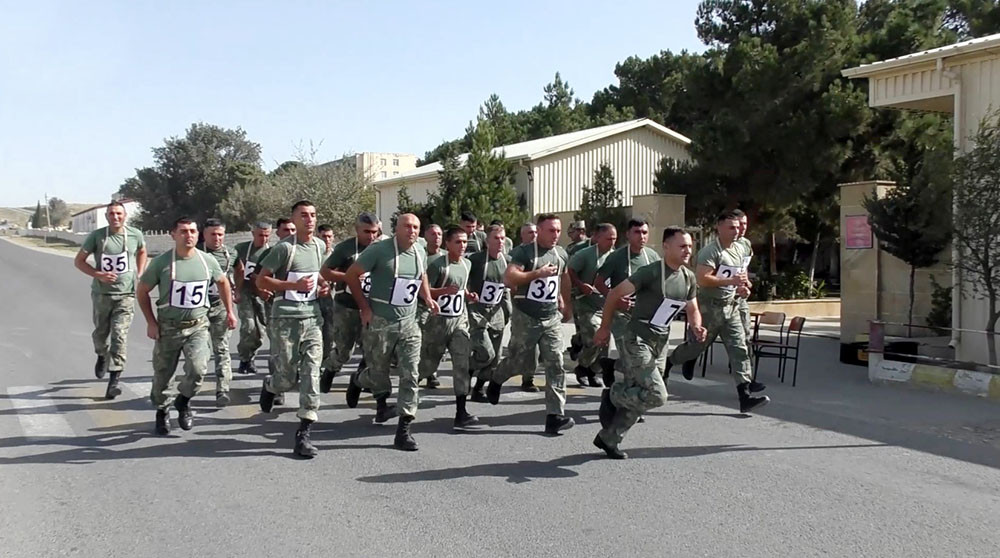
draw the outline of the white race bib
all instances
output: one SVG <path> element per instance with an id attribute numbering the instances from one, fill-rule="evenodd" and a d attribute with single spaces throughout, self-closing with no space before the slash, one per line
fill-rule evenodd
<path id="1" fill-rule="evenodd" d="M 684 301 L 680 301 L 667 298 L 664 298 L 651 319 L 649 321 L 650 325 L 663 328 L 668 327 L 673 320 L 682 309 L 684 309 L 687 303 Z"/>
<path id="2" fill-rule="evenodd" d="M 361 287 L 362 292 L 365 297 L 369 297 L 371 290 L 371 278 L 369 272 L 365 272 L 359 276 Z M 348 284 L 345 291 L 349 294 L 353 294 L 349 285 Z"/>
<path id="3" fill-rule="evenodd" d="M 117 254 L 106 254 L 102 253 L 100 257 L 100 267 L 99 271 L 104 272 L 113 272 L 119 274 L 121 274 L 129 271 L 129 265 L 128 254 L 125 252 Z"/>
<path id="4" fill-rule="evenodd" d="M 534 279 L 529 283 L 526 298 L 529 300 L 541 303 L 556 303 L 559 291 L 559 276 L 552 276 Z"/>
<path id="5" fill-rule="evenodd" d="M 451 295 L 442 295 L 437 298 L 437 302 L 439 307 L 439 315 L 447 317 L 456 317 L 461 316 L 464 310 L 464 300 L 465 294 L 463 290 Z"/>
<path id="6" fill-rule="evenodd" d="M 313 287 L 310 291 L 306 292 L 294 291 L 288 290 L 284 291 L 284 299 L 289 301 L 298 302 L 310 302 L 316 300 L 317 296 L 318 282 L 319 281 L 318 272 L 293 272 L 289 271 L 286 280 L 291 282 L 295 282 L 304 277 L 312 277 L 314 282 Z"/>
<path id="7" fill-rule="evenodd" d="M 243 273 L 244 280 L 250 280 L 252 275 L 258 267 L 258 263 L 247 261 L 245 264 L 244 275 Z"/>
<path id="8" fill-rule="evenodd" d="M 744 257 L 742 261 L 742 271 L 745 272 L 748 270 L 752 258 L 748 256 L 749 257 Z"/>
<path id="9" fill-rule="evenodd" d="M 503 284 L 489 281 L 484 281 L 481 293 L 480 292 L 479 302 L 484 305 L 489 306 L 493 306 L 499 303 L 501 300 L 505 291 L 505 287 Z"/>
<path id="10" fill-rule="evenodd" d="M 729 279 L 740 274 L 742 270 L 736 267 L 725 265 L 720 265 L 716 271 L 716 277 L 720 279 Z M 735 286 L 730 285 L 719 287 L 724 290 L 735 290 Z"/>
<path id="11" fill-rule="evenodd" d="M 392 306 L 409 306 L 415 303 L 422 281 L 422 279 L 415 279 L 396 277 L 393 288 L 391 302 Z"/>
<path id="12" fill-rule="evenodd" d="M 183 309 L 194 309 L 208 305 L 208 300 L 207 296 L 208 284 L 208 280 L 192 281 L 175 281 L 171 281 L 170 306 Z"/>

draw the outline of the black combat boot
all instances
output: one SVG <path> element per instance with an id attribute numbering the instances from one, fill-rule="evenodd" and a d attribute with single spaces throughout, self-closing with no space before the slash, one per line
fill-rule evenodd
<path id="1" fill-rule="evenodd" d="M 749 393 L 749 389 L 750 383 L 745 382 L 738 385 L 737 388 L 741 413 L 747 413 L 757 407 L 765 405 L 771 401 L 768 396 L 751 396 Z"/>
<path id="2" fill-rule="evenodd" d="M 606 389 L 602 390 L 599 411 L 599 418 L 602 428 L 608 428 L 612 420 L 617 409 L 611 401 L 610 389 Z"/>
<path id="3" fill-rule="evenodd" d="M 545 433 L 551 435 L 558 435 L 560 431 L 569 429 L 573 427 L 575 423 L 572 418 L 566 417 L 563 415 L 548 414 L 546 418 Z"/>
<path id="4" fill-rule="evenodd" d="M 489 401 L 484 390 L 486 382 L 483 378 L 477 376 L 475 384 L 471 392 L 470 398 L 473 402 L 484 403 Z"/>
<path id="5" fill-rule="evenodd" d="M 522 391 L 531 393 L 538 392 L 539 388 L 535 386 L 533 377 L 529 377 L 522 380 L 521 387 Z"/>
<path id="6" fill-rule="evenodd" d="M 602 381 L 597 377 L 596 373 L 591 370 L 588 377 L 587 377 L 590 387 L 599 387 L 597 388 L 603 387 Z"/>
<path id="7" fill-rule="evenodd" d="M 405 415 L 400 416 L 394 440 L 394 446 L 398 449 L 405 451 L 417 451 L 418 447 L 410 432 L 410 425 L 415 417 Z"/>
<path id="8" fill-rule="evenodd" d="M 274 394 L 274 398 L 273 405 L 278 406 L 283 406 L 285 403 L 285 393 L 276 393 L 278 394 Z"/>
<path id="9" fill-rule="evenodd" d="M 266 377 L 262 384 L 259 400 L 259 404 L 262 411 L 266 413 L 270 413 L 274 404 L 275 395 L 268 390 L 268 383 Z"/>
<path id="10" fill-rule="evenodd" d="M 682 363 L 682 373 L 683 377 L 687 380 L 693 380 L 695 367 L 697 363 L 697 358 Z"/>
<path id="11" fill-rule="evenodd" d="M 762 391 L 766 389 L 766 385 L 756 381 L 752 381 L 749 385 L 749 391 L 752 393 L 756 393 Z"/>
<path id="12" fill-rule="evenodd" d="M 168 409 L 158 409 L 156 412 L 155 434 L 160 435 L 168 435 L 171 429 L 170 426 L 169 413 Z"/>
<path id="13" fill-rule="evenodd" d="M 175 400 L 174 405 L 178 412 L 178 423 L 182 430 L 191 430 L 193 426 L 193 414 L 190 408 L 190 399 L 180 393 Z"/>
<path id="14" fill-rule="evenodd" d="M 461 430 L 474 429 L 480 425 L 478 417 L 475 416 L 468 413 L 466 407 L 466 396 L 456 396 L 456 415 L 454 421 L 453 428 L 456 430 Z"/>
<path id="15" fill-rule="evenodd" d="M 592 372 L 587 368 L 581 365 L 577 365 L 574 369 L 577 381 L 581 387 L 586 387 L 588 384 L 588 379 Z"/>
<path id="16" fill-rule="evenodd" d="M 119 385 L 119 379 L 122 373 L 121 371 L 111 371 L 105 397 L 109 400 L 113 400 L 122 393 L 121 387 Z"/>
<path id="17" fill-rule="evenodd" d="M 251 361 L 241 361 L 238 368 L 238 373 L 248 375 L 257 373 L 254 363 Z"/>
<path id="18" fill-rule="evenodd" d="M 321 370 L 320 387 L 320 393 L 329 393 L 332 388 L 332 383 L 335 376 L 335 371 L 330 369 L 325 368 Z"/>
<path id="19" fill-rule="evenodd" d="M 568 354 L 571 360 L 575 361 L 578 360 L 579 355 L 582 351 L 583 347 L 580 343 L 578 339 L 574 336 L 571 340 L 570 346 L 568 350 Z"/>
<path id="20" fill-rule="evenodd" d="M 602 376 L 605 387 L 611 387 L 615 380 L 615 374 L 616 360 L 606 357 L 601 357 L 598 362 L 602 372 Z"/>
<path id="21" fill-rule="evenodd" d="M 628 458 L 627 454 L 616 447 L 613 447 L 606 444 L 598 433 L 593 442 L 596 447 L 603 450 L 609 458 L 619 460 Z"/>
<path id="22" fill-rule="evenodd" d="M 106 371 L 105 365 L 106 361 L 105 357 L 103 355 L 99 355 L 96 360 L 94 371 L 96 378 L 103 379 L 105 375 Z"/>
<path id="23" fill-rule="evenodd" d="M 502 388 L 502 383 L 494 381 L 490 381 L 486 387 L 486 396 L 489 403 L 496 406 L 499 402 L 500 397 Z"/>
<path id="24" fill-rule="evenodd" d="M 427 389 L 437 389 L 441 384 L 436 374 L 432 374 L 431 376 L 427 377 L 425 385 Z"/>
<path id="25" fill-rule="evenodd" d="M 376 410 L 376 414 L 373 421 L 376 424 L 383 424 L 397 416 L 397 414 L 395 406 L 389 406 L 387 402 L 388 395 L 376 399 L 377 408 Z"/>
<path id="26" fill-rule="evenodd" d="M 294 454 L 300 457 L 310 459 L 318 455 L 318 450 L 311 442 L 310 438 L 311 426 L 313 421 L 306 419 L 301 419 L 299 427 L 295 435 L 295 441 Z"/>
<path id="27" fill-rule="evenodd" d="M 230 396 L 228 391 L 220 391 L 216 393 L 216 408 L 225 408 L 231 402 Z"/>
<path id="28" fill-rule="evenodd" d="M 362 391 L 361 387 L 357 383 L 358 372 L 354 372 L 349 378 L 349 383 L 346 392 L 346 403 L 349 408 L 356 408 Z"/>

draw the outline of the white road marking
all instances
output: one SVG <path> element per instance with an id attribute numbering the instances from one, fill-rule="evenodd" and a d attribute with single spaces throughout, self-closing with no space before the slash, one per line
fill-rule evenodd
<path id="1" fill-rule="evenodd" d="M 6 388 L 6 392 L 9 396 L 9 402 L 17 414 L 24 436 L 29 438 L 76 437 L 75 432 L 61 413 L 55 407 L 55 402 L 47 396 L 47 388 L 43 386 L 17 386 Z M 30 412 L 34 409 L 39 409 L 52 406 L 52 412 Z"/>

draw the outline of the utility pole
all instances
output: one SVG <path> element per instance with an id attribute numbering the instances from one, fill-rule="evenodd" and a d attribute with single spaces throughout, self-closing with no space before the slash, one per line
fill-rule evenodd
<path id="1" fill-rule="evenodd" d="M 51 228 L 51 223 L 49 209 L 49 205 L 47 193 L 44 195 L 45 201 L 46 223 L 46 231 L 44 236 L 44 240 L 47 245 L 48 242 L 48 233 Z"/>

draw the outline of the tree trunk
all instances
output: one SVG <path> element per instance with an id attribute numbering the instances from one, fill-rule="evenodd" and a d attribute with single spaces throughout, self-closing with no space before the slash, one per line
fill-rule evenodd
<path id="1" fill-rule="evenodd" d="M 914 303 L 915 277 L 915 266 L 911 265 L 910 269 L 909 284 L 909 300 L 907 324 L 907 337 L 912 338 L 913 310 Z"/>
<path id="2" fill-rule="evenodd" d="M 776 250 L 776 236 L 774 232 L 769 232 L 769 262 L 770 274 L 773 279 L 771 289 L 771 297 L 772 299 L 776 297 L 776 286 L 777 282 L 776 279 L 777 273 Z"/>
<path id="3" fill-rule="evenodd" d="M 997 352 L 995 334 L 995 329 L 999 316 L 996 309 L 997 303 L 997 297 L 995 293 L 990 293 L 989 300 L 989 315 L 986 327 L 988 348 L 989 362 L 991 366 L 997 366 Z"/>
<path id="4" fill-rule="evenodd" d="M 819 244 L 821 236 L 818 230 L 814 240 L 812 253 L 810 258 L 809 273 L 809 295 L 813 297 L 815 281 L 815 272 L 819 249 Z"/>

